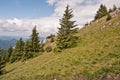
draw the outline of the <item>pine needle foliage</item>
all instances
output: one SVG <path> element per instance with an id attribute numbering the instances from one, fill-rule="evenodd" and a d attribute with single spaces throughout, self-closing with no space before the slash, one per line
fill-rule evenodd
<path id="1" fill-rule="evenodd" d="M 64 12 L 62 19 L 60 19 L 60 25 L 61 27 L 57 29 L 59 30 L 57 34 L 57 45 L 56 43 L 57 48 L 55 48 L 59 51 L 66 48 L 72 47 L 76 42 L 74 39 L 74 36 L 73 35 L 76 29 L 75 27 L 78 25 L 75 25 L 75 22 L 77 21 L 73 21 L 71 20 L 73 17 L 73 10 L 69 8 L 69 5 L 67 5 L 66 10 Z"/>

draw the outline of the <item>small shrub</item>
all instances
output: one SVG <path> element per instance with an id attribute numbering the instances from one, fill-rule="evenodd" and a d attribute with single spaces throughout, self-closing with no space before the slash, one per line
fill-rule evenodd
<path id="1" fill-rule="evenodd" d="M 50 40 L 51 43 L 54 42 L 54 38 L 52 37 Z"/>
<path id="2" fill-rule="evenodd" d="M 52 47 L 51 46 L 47 46 L 45 49 L 46 52 L 51 52 L 52 51 Z"/>
<path id="3" fill-rule="evenodd" d="M 63 52 L 61 51 L 63 50 L 57 47 L 55 47 L 54 50 L 55 53 L 59 52 Z"/>
<path id="4" fill-rule="evenodd" d="M 106 20 L 108 21 L 112 19 L 112 16 L 109 14 L 108 13 Z"/>

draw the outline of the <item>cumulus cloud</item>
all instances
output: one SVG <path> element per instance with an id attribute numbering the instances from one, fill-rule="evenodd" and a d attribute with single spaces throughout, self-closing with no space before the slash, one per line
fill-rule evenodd
<path id="1" fill-rule="evenodd" d="M 55 0 L 57 1 L 53 1 L 56 3 L 51 3 L 55 5 L 55 7 L 53 15 L 56 16 L 61 16 L 63 13 L 67 4 L 71 5 L 70 6 L 73 10 L 74 18 L 73 19 L 77 21 L 77 23 L 80 28 L 83 27 L 83 23 L 84 24 L 92 20 L 93 20 L 94 16 L 96 13 L 96 12 L 98 9 L 100 5 L 100 4 L 104 4 L 109 8 L 111 8 L 113 5 L 114 4 L 117 6 L 119 6 L 120 2 L 120 0 Z"/>
<path id="2" fill-rule="evenodd" d="M 5 20 L 0 20 L 0 30 L 1 34 L 0 35 L 5 35 L 10 36 L 8 35 L 17 36 L 29 36 L 31 33 L 32 28 L 36 25 L 37 26 L 37 30 L 40 34 L 40 36 L 44 37 L 42 36 L 47 36 L 49 34 L 54 34 L 58 31 L 57 30 L 56 26 L 59 27 L 59 22 L 58 18 L 54 17 L 43 17 L 45 18 L 33 19 L 17 19 L 17 18 Z"/>
<path id="3" fill-rule="evenodd" d="M 64 11 L 67 4 L 71 5 L 70 6 L 73 10 L 74 17 L 73 20 L 76 20 L 76 25 L 77 23 L 79 28 L 83 27 L 83 23 L 84 24 L 92 20 L 93 20 L 94 16 L 100 5 L 100 4 L 104 4 L 109 8 L 111 8 L 113 5 L 114 4 L 119 7 L 120 7 L 119 4 L 120 4 L 120 0 L 46 0 L 46 2 L 50 5 L 54 7 L 54 13 L 49 16 L 41 18 L 35 19 L 17 19 L 19 18 L 0 20 L 0 35 L 6 35 L 10 36 L 8 35 L 19 36 L 29 36 L 31 34 L 31 30 L 36 24 L 37 28 L 37 29 L 40 34 L 40 36 L 46 36 L 52 33 L 53 34 L 55 34 L 57 31 L 57 27 L 61 26 L 59 24 L 59 20 L 62 16 Z"/>
<path id="4" fill-rule="evenodd" d="M 0 30 L 1 34 L 0 35 L 1 35 L 5 36 L 3 35 L 8 36 L 20 36 L 25 35 L 23 34 L 29 30 L 23 26 L 22 27 L 22 22 L 18 21 L 20 19 L 16 19 L 15 17 L 15 19 L 1 20 L 0 21 Z"/>

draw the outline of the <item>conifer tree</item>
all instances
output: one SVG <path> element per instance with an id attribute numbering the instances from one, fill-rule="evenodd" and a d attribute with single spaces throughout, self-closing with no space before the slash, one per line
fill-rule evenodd
<path id="1" fill-rule="evenodd" d="M 24 49 L 24 42 L 21 37 L 16 43 L 15 47 L 11 56 L 11 58 L 10 62 L 19 61 L 22 57 Z"/>
<path id="2" fill-rule="evenodd" d="M 25 43 L 24 49 L 24 53 L 22 59 L 23 61 L 33 57 L 34 55 L 35 57 L 34 53 L 37 52 L 42 52 L 43 51 L 43 47 L 41 42 L 40 44 L 39 35 L 39 34 L 36 29 L 36 26 L 35 26 L 32 31 L 32 33 L 30 37 Z"/>
<path id="3" fill-rule="evenodd" d="M 24 42 L 21 37 L 16 43 L 14 51 L 17 52 L 18 52 L 22 53 L 24 48 Z"/>
<path id="4" fill-rule="evenodd" d="M 25 42 L 24 49 L 24 53 L 22 57 L 22 61 L 26 60 L 33 57 L 33 53 L 31 52 L 32 50 L 32 46 L 30 40 L 29 39 Z"/>
<path id="5" fill-rule="evenodd" d="M 6 62 L 9 62 L 10 60 L 10 58 L 13 52 L 13 47 L 11 45 L 7 51 L 6 58 Z"/>
<path id="6" fill-rule="evenodd" d="M 67 4 L 66 10 L 64 12 L 62 19 L 60 19 L 60 26 L 62 27 L 58 28 L 59 30 L 57 34 L 57 44 L 56 44 L 58 51 L 63 49 L 66 48 L 72 47 L 75 43 L 75 41 L 73 35 L 73 34 L 76 29 L 74 28 L 78 25 L 75 25 L 75 21 L 73 21 L 71 20 L 73 16 L 72 12 L 74 11 L 68 7 L 70 6 L 68 5 Z"/>
<path id="7" fill-rule="evenodd" d="M 27 53 L 32 51 L 32 46 L 30 40 L 28 39 L 25 43 L 24 48 L 24 52 Z"/>
<path id="8" fill-rule="evenodd" d="M 102 17 L 107 15 L 108 13 L 107 9 L 105 5 L 101 4 L 99 10 L 97 12 L 97 14 L 96 14 L 94 19 L 96 20 L 102 18 Z"/>
<path id="9" fill-rule="evenodd" d="M 35 26 L 32 31 L 32 33 L 30 37 L 31 47 L 32 45 L 32 51 L 30 52 L 39 52 L 39 47 L 40 49 L 39 45 L 40 47 L 39 41 L 40 43 L 39 38 L 39 34 L 36 29 L 36 26 Z"/>

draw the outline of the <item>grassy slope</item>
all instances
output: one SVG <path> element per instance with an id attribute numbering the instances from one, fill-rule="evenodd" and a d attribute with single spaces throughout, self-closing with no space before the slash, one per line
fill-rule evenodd
<path id="1" fill-rule="evenodd" d="M 77 41 L 79 42 L 78 43 L 77 47 L 76 47 L 69 49 L 64 50 L 62 53 L 57 53 L 59 54 L 53 53 L 49 53 L 41 55 L 35 58 L 31 59 L 26 62 L 19 62 L 12 64 L 8 64 L 5 68 L 8 73 L 4 74 L 5 75 L 0 76 L 0 80 L 34 80 L 45 79 L 49 78 L 58 77 L 64 79 L 71 79 L 71 80 L 75 77 L 82 75 L 87 78 L 92 78 L 97 77 L 102 75 L 102 76 L 108 73 L 116 73 L 114 74 L 120 73 L 120 15 L 107 22 L 104 20 L 102 20 L 99 24 L 96 22 L 93 23 L 89 26 L 80 30 L 76 35 L 79 35 L 81 39 Z M 105 28 L 101 28 L 105 25 L 109 26 Z M 119 25 L 118 23 L 119 21 Z"/>

